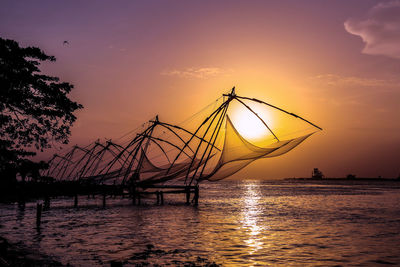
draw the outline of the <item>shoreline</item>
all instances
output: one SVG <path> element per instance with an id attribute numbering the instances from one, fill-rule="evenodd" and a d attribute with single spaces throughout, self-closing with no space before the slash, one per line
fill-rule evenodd
<path id="1" fill-rule="evenodd" d="M 400 179 L 398 178 L 355 178 L 351 179 L 347 178 L 333 178 L 335 177 L 329 178 L 331 177 L 323 178 L 309 178 L 311 177 L 304 178 L 300 177 L 298 178 L 294 177 L 292 178 L 284 178 L 283 180 L 287 181 L 288 180 L 306 180 L 315 181 L 383 181 L 396 182 L 400 182 Z"/>
<path id="2" fill-rule="evenodd" d="M 15 243 L 11 243 L 4 237 L 0 236 L 0 266 L 4 267 L 13 266 L 47 267 L 54 266 L 73 266 L 68 263 L 65 265 L 48 255 L 39 252 L 33 249 L 26 247 L 22 241 Z M 117 267 L 126 265 L 145 266 L 158 266 L 158 264 L 152 262 L 152 257 L 162 257 L 168 255 L 173 255 L 185 252 L 178 249 L 167 251 L 159 249 L 155 249 L 154 245 L 148 244 L 146 249 L 140 252 L 135 253 L 130 257 L 124 260 L 111 260 L 107 262 L 103 262 L 99 265 L 113 266 Z M 197 258 L 190 260 L 169 260 L 168 265 L 177 264 L 183 266 L 193 266 L 216 267 L 223 266 L 221 265 L 202 257 L 197 256 Z"/>
<path id="3" fill-rule="evenodd" d="M 0 236 L 0 266 L 70 266 L 68 265 L 64 265 L 60 262 L 55 260 L 49 256 L 29 248 L 24 245 L 22 241 L 17 243 L 13 243 L 9 242 L 5 237 Z"/>

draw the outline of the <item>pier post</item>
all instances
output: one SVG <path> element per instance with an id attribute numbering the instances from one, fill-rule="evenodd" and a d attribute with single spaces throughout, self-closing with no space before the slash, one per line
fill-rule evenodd
<path id="1" fill-rule="evenodd" d="M 163 191 L 160 191 L 160 193 L 161 205 L 165 204 L 164 203 L 164 200 Z"/>
<path id="2" fill-rule="evenodd" d="M 136 193 L 137 193 L 135 184 L 133 183 L 132 182 L 130 189 L 131 194 L 132 198 L 132 204 L 135 205 L 136 205 Z"/>
<path id="3" fill-rule="evenodd" d="M 78 196 L 79 195 L 75 194 L 74 199 L 74 208 L 77 208 L 78 206 Z"/>
<path id="4" fill-rule="evenodd" d="M 42 204 L 37 203 L 36 218 L 36 227 L 38 231 L 40 228 L 41 221 L 42 209 Z"/>
<path id="5" fill-rule="evenodd" d="M 136 205 L 136 194 L 134 191 L 132 194 L 132 204 L 135 205 Z"/>
<path id="6" fill-rule="evenodd" d="M 156 191 L 157 203 L 158 206 L 160 202 L 160 195 L 159 191 Z"/>
<path id="7" fill-rule="evenodd" d="M 199 189 L 198 184 L 195 188 L 194 195 L 194 205 L 197 206 L 198 206 L 199 193 Z"/>
<path id="8" fill-rule="evenodd" d="M 189 205 L 190 203 L 190 187 L 187 186 L 185 189 L 186 193 L 186 204 Z"/>

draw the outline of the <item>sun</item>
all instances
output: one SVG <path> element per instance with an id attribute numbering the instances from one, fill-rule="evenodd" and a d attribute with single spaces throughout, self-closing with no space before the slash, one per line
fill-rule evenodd
<path id="1" fill-rule="evenodd" d="M 271 133 L 263 123 L 257 116 L 247 109 L 237 108 L 231 115 L 232 121 L 237 131 L 246 139 L 258 140 L 270 135 Z M 264 121 L 271 128 L 271 120 L 266 112 L 259 112 L 255 111 Z"/>

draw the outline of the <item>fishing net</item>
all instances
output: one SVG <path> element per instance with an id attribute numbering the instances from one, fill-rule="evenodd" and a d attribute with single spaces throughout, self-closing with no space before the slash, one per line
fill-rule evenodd
<path id="1" fill-rule="evenodd" d="M 177 125 L 159 121 L 158 116 L 143 125 L 136 130 L 124 135 L 116 141 L 107 140 L 102 142 L 99 140 L 85 147 L 76 146 L 63 155 L 54 157 L 46 174 L 60 180 L 77 180 L 98 183 L 105 183 L 124 184 L 130 181 L 144 184 L 176 182 L 181 182 L 187 185 L 204 180 L 214 181 L 224 179 L 241 170 L 255 160 L 283 155 L 297 146 L 313 134 L 318 127 L 298 116 L 259 100 L 236 96 L 233 92 L 218 99 L 199 112 Z"/>
<path id="2" fill-rule="evenodd" d="M 226 121 L 225 140 L 222 152 L 219 160 L 213 172 L 202 178 L 212 181 L 220 180 L 230 176 L 242 169 L 252 162 L 258 159 L 278 156 L 288 152 L 297 146 L 312 134 L 308 134 L 297 138 L 279 141 L 273 143 L 267 147 L 259 147 L 252 144 L 242 137 L 234 127 L 228 115 Z"/>

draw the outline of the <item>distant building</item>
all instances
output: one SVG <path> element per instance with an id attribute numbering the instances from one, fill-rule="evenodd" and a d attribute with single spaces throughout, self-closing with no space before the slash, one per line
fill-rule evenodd
<path id="1" fill-rule="evenodd" d="M 357 176 L 353 174 L 349 174 L 345 177 L 348 179 L 355 179 L 356 177 Z"/>
<path id="2" fill-rule="evenodd" d="M 312 178 L 316 179 L 320 179 L 324 178 L 324 176 L 322 172 L 317 168 L 314 168 L 312 174 Z"/>

